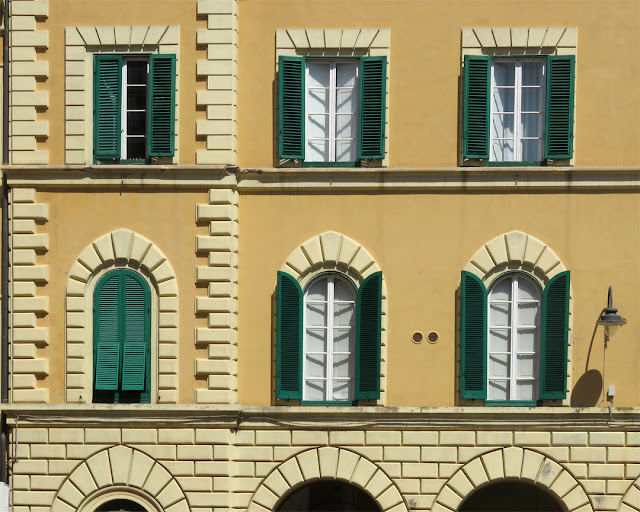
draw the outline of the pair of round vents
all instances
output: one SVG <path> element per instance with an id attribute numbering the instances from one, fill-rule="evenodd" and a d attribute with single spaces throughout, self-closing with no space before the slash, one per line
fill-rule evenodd
<path id="1" fill-rule="evenodd" d="M 422 332 L 418 331 L 413 333 L 412 338 L 413 343 L 418 344 L 422 343 L 424 340 L 424 336 Z M 432 331 L 428 333 L 426 338 L 428 342 L 433 344 L 437 342 L 439 338 L 438 332 Z"/>

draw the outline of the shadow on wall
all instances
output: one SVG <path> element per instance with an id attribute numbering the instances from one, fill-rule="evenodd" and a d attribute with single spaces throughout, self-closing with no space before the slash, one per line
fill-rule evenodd
<path id="1" fill-rule="evenodd" d="M 573 387 L 571 395 L 571 407 L 592 407 L 597 405 L 602 395 L 603 387 L 602 389 L 603 383 L 602 374 L 598 370 L 592 369 L 585 372 L 578 380 Z"/>

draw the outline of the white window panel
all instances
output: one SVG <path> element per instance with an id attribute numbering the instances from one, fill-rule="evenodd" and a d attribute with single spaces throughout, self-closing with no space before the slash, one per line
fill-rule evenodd
<path id="1" fill-rule="evenodd" d="M 305 306 L 304 313 L 304 374 L 303 400 L 310 401 L 353 400 L 353 384 L 355 344 L 355 289 L 344 279 L 332 273 L 314 280 L 307 288 L 304 295 Z"/>
<path id="2" fill-rule="evenodd" d="M 305 162 L 355 162 L 357 158 L 358 112 L 358 81 L 359 65 L 357 61 L 330 61 L 307 59 L 306 64 L 306 155 Z"/>
<path id="3" fill-rule="evenodd" d="M 147 123 L 149 62 L 147 58 L 123 58 L 122 79 L 122 106 L 121 137 L 121 159 L 146 159 Z"/>
<path id="4" fill-rule="evenodd" d="M 541 303 L 540 290 L 532 280 L 522 274 L 513 273 L 499 279 L 490 289 L 488 297 L 489 314 L 488 327 L 488 400 L 537 400 L 539 384 Z"/>
<path id="5" fill-rule="evenodd" d="M 531 161 L 535 162 L 543 160 L 544 140 L 546 71 L 544 61 L 528 59 L 504 59 L 494 58 L 492 62 L 491 77 L 491 124 L 490 161 L 503 162 Z"/>

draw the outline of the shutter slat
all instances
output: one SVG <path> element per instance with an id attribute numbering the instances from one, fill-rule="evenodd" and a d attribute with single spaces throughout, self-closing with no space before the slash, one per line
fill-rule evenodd
<path id="1" fill-rule="evenodd" d="M 112 274 L 101 285 L 97 292 L 94 326 L 96 343 L 94 348 L 95 352 L 94 375 L 95 383 L 93 387 L 97 390 L 118 390 L 120 369 L 119 316 L 119 275 Z"/>
<path id="2" fill-rule="evenodd" d="M 490 108 L 489 99 L 491 58 L 484 56 L 465 56 L 464 65 L 463 118 L 463 157 L 489 159 L 489 122 Z"/>
<path id="3" fill-rule="evenodd" d="M 381 308 L 382 286 L 382 272 L 377 272 L 367 277 L 363 282 L 358 291 L 356 311 L 356 363 L 355 390 L 354 399 L 359 400 L 371 400 L 380 398 L 380 368 L 381 346 Z"/>
<path id="4" fill-rule="evenodd" d="M 360 89 L 359 150 L 358 159 L 383 159 L 385 151 L 386 66 L 386 57 L 361 57 L 360 62 Z"/>
<path id="5" fill-rule="evenodd" d="M 463 271 L 461 277 L 461 314 L 460 318 L 461 334 L 461 398 L 476 399 L 486 399 L 487 393 L 486 363 L 487 355 L 487 316 L 486 312 L 487 292 L 482 282 L 478 277 L 471 273 Z"/>
<path id="6" fill-rule="evenodd" d="M 283 272 L 278 272 L 277 281 L 277 373 L 276 377 L 277 385 L 277 399 L 302 399 L 302 380 L 301 376 L 302 362 L 302 291 L 296 279 Z"/>
<path id="7" fill-rule="evenodd" d="M 542 322 L 541 379 L 540 399 L 562 399 L 566 397 L 569 305 L 570 283 L 570 271 L 565 271 L 554 276 L 547 285 L 543 293 Z"/>
<path id="8" fill-rule="evenodd" d="M 144 391 L 146 381 L 146 361 L 148 342 L 147 336 L 149 317 L 149 307 L 147 294 L 143 284 L 127 272 L 125 276 L 125 324 L 122 381 L 122 390 Z"/>
<path id="9" fill-rule="evenodd" d="M 121 56 L 113 56 L 95 55 L 94 60 L 94 154 L 96 159 L 119 159 L 121 155 L 121 90 L 122 60 Z"/>
<path id="10" fill-rule="evenodd" d="M 301 57 L 279 57 L 279 75 L 278 79 L 279 91 L 279 158 L 284 159 L 297 159 L 304 160 L 305 154 L 305 59 Z"/>
<path id="11" fill-rule="evenodd" d="M 152 55 L 150 59 L 150 79 L 149 114 L 148 155 L 154 157 L 174 155 L 175 139 L 175 77 L 176 55 Z"/>
<path id="12" fill-rule="evenodd" d="M 568 159 L 572 158 L 573 134 L 574 84 L 575 56 L 548 56 L 547 61 L 547 71 L 546 126 L 545 159 Z"/>

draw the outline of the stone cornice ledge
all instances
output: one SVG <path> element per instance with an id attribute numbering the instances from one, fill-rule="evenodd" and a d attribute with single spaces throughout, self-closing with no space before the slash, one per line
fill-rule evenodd
<path id="1" fill-rule="evenodd" d="M 240 192 L 309 191 L 325 191 L 343 189 L 352 191 L 385 192 L 451 191 L 494 192 L 503 190 L 513 192 L 551 191 L 556 192 L 594 190 L 603 191 L 636 192 L 640 190 L 640 166 L 624 167 L 465 167 L 443 168 L 284 168 L 241 169 L 238 173 L 238 188 Z"/>
<path id="2" fill-rule="evenodd" d="M 574 430 L 587 428 L 591 430 L 638 430 L 640 423 L 640 408 L 614 408 L 528 407 L 440 407 L 436 408 L 388 407 L 292 407 L 285 406 L 259 407 L 232 405 L 151 405 L 55 404 L 46 405 L 8 404 L 1 406 L 10 424 L 29 425 L 114 425 L 120 427 L 128 425 L 174 427 L 246 428 L 361 429 L 409 429 L 432 430 L 464 429 L 501 430 L 519 429 L 536 430 Z"/>

